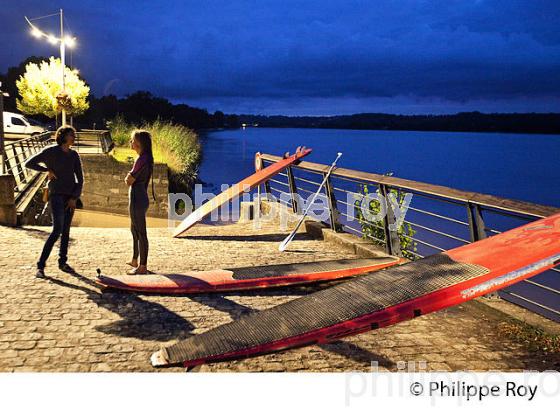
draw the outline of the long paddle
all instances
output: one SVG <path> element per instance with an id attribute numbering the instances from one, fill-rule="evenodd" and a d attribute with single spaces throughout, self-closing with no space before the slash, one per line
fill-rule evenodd
<path id="1" fill-rule="evenodd" d="M 282 252 L 284 251 L 295 236 L 299 228 L 303 222 L 316 198 L 320 193 L 334 168 L 338 160 L 342 155 L 340 151 L 336 158 L 330 167 L 328 171 L 318 189 L 309 202 L 307 207 L 301 217 L 299 221 L 293 230 L 283 241 L 279 246 L 279 251 Z"/>

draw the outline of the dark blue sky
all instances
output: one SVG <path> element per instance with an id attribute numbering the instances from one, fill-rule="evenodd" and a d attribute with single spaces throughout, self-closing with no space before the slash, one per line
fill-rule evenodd
<path id="1" fill-rule="evenodd" d="M 79 42 L 71 58 L 97 95 L 114 94 L 121 96 L 142 89 L 171 100 L 229 113 L 302 114 L 313 115 L 364 112 L 417 113 L 448 113 L 471 110 L 487 112 L 560 112 L 560 0 L 456 0 L 434 1 L 407 0 L 235 1 L 183 1 L 7 0 L 0 7 L 1 34 L 0 72 L 31 55 L 59 55 L 55 47 L 30 36 L 23 16 L 36 17 L 64 9 L 69 26 Z M 42 28 L 56 30 L 56 17 L 36 21 Z"/>

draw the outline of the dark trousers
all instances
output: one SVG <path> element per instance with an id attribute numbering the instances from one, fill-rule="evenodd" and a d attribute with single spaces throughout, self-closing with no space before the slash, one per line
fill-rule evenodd
<path id="1" fill-rule="evenodd" d="M 131 229 L 133 240 L 133 259 L 139 259 L 139 265 L 147 265 L 148 254 L 149 246 L 146 227 L 146 214 L 149 206 L 147 206 L 131 203 L 129 206 L 129 212 L 131 220 Z"/>
<path id="2" fill-rule="evenodd" d="M 69 208 L 67 210 L 67 204 L 70 197 L 66 195 L 52 194 L 49 199 L 51 210 L 53 229 L 44 246 L 39 260 L 36 266 L 40 269 L 44 269 L 53 247 L 55 243 L 60 237 L 59 266 L 64 265 L 67 261 L 70 228 L 74 212 L 74 210 Z"/>

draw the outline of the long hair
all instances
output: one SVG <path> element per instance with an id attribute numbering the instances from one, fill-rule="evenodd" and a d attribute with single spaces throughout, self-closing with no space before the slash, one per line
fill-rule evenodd
<path id="1" fill-rule="evenodd" d="M 152 139 L 151 135 L 147 130 L 137 129 L 131 132 L 131 141 L 136 140 L 141 147 L 143 153 L 147 154 L 149 160 L 152 165 L 154 161 L 153 157 L 152 144 Z"/>
<path id="2" fill-rule="evenodd" d="M 66 142 L 66 138 L 70 133 L 74 133 L 75 136 L 76 131 L 73 127 L 69 125 L 65 125 L 58 128 L 55 135 L 56 141 L 58 145 L 62 145 Z"/>

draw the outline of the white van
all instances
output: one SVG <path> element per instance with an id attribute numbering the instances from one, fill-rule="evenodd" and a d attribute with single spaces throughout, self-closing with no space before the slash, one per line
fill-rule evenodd
<path id="1" fill-rule="evenodd" d="M 27 118 L 21 114 L 9 112 L 4 112 L 3 115 L 4 132 L 7 137 L 13 137 L 15 138 L 20 137 L 24 137 L 38 134 L 43 133 L 47 131 L 43 126 L 36 122 Z"/>

